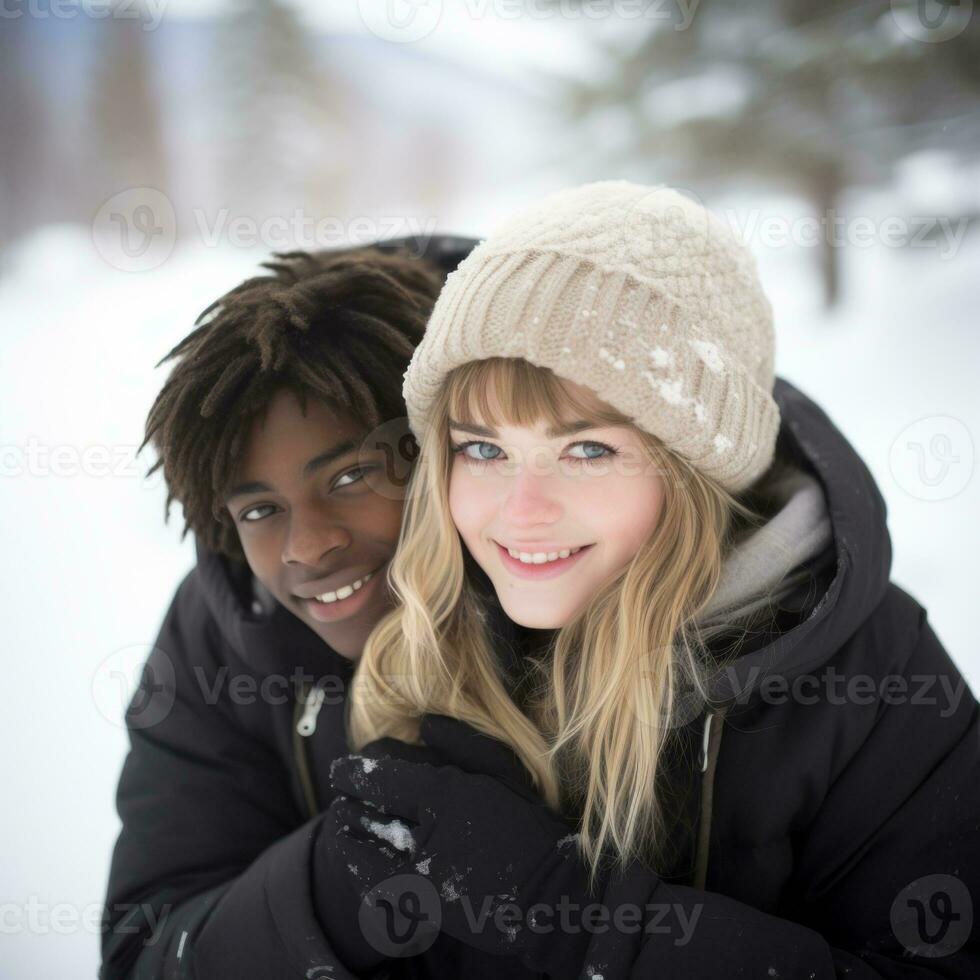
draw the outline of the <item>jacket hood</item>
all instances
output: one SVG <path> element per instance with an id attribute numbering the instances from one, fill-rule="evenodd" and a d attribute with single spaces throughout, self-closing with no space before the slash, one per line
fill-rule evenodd
<path id="1" fill-rule="evenodd" d="M 759 601 L 751 596 L 759 588 L 775 588 L 775 597 L 804 596 L 797 621 L 788 629 L 776 631 L 762 645 L 742 655 L 712 679 L 711 696 L 721 702 L 750 697 L 771 669 L 788 681 L 813 670 L 834 655 L 882 600 L 889 585 L 892 555 L 886 505 L 874 479 L 863 460 L 823 410 L 804 393 L 784 379 L 776 378 L 773 392 L 781 417 L 775 459 L 783 464 L 776 479 L 760 478 L 758 489 L 777 507 L 769 521 L 735 547 L 725 564 L 719 589 L 705 613 L 709 621 L 719 620 L 736 608 L 751 608 Z"/>
<path id="2" fill-rule="evenodd" d="M 764 523 L 739 537 L 723 562 L 719 582 L 707 606 L 697 619 L 703 635 L 722 631 L 728 623 L 745 620 L 792 595 L 799 584 L 810 579 L 813 565 L 819 558 L 826 562 L 832 552 L 833 534 L 826 496 L 818 479 L 801 465 L 777 456 L 775 463 L 756 485 L 753 495 L 762 511 Z"/>

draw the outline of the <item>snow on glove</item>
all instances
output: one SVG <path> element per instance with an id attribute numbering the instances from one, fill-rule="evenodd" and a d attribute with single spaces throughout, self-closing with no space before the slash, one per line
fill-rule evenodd
<path id="1" fill-rule="evenodd" d="M 345 840 L 338 842 L 338 833 L 361 835 L 360 826 L 351 824 L 347 827 L 328 816 L 321 826 L 316 845 L 312 883 L 316 914 L 329 942 L 349 970 L 356 975 L 370 975 L 391 955 L 412 955 L 410 951 L 395 949 L 367 923 L 367 928 L 362 924 L 365 911 L 361 905 L 365 884 L 363 878 L 349 867 L 349 846 Z M 410 744 L 394 738 L 388 737 L 369 742 L 359 755 L 370 760 L 381 756 L 394 757 L 411 761 L 444 764 L 448 761 L 438 749 Z M 364 838 L 376 843 L 377 838 Z"/>
<path id="2" fill-rule="evenodd" d="M 391 757 L 366 760 L 353 754 L 333 761 L 331 780 L 339 795 L 330 806 L 327 820 L 338 849 L 363 882 L 365 892 L 380 885 L 386 935 L 402 938 L 413 954 L 425 949 L 439 929 L 468 945 L 490 953 L 518 955 L 529 968 L 565 980 L 579 976 L 592 931 L 583 925 L 583 910 L 604 892 L 609 873 L 599 874 L 595 892 L 588 891 L 588 870 L 577 855 L 575 834 L 531 790 L 529 777 L 509 747 L 449 717 L 425 715 L 421 724 L 421 737 L 456 763 L 438 765 Z M 465 771 L 477 764 L 486 765 L 495 775 Z"/>

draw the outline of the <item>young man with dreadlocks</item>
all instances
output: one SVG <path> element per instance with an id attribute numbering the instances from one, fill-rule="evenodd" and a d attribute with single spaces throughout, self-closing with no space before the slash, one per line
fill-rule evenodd
<path id="1" fill-rule="evenodd" d="M 385 574 L 399 535 L 410 438 L 401 392 L 403 376 L 444 280 L 476 242 L 439 236 L 317 253 L 291 252 L 263 264 L 271 273 L 250 278 L 205 309 L 192 332 L 161 361 L 178 360 L 149 413 L 143 446 L 152 440 L 168 486 L 165 520 L 174 499 L 182 505 L 186 527 L 196 537 L 197 563 L 178 587 L 126 714 L 130 743 L 116 795 L 122 827 L 113 852 L 103 919 L 101 980 L 326 978 L 349 976 L 333 949 L 311 890 L 311 852 L 321 811 L 330 803 L 329 764 L 348 751 L 343 721 L 347 685 L 368 633 L 392 605 Z"/>

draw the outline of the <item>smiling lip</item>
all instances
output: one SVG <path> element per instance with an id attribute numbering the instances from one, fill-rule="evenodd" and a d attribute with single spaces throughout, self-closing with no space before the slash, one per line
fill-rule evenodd
<path id="1" fill-rule="evenodd" d="M 378 568 L 373 569 L 369 569 L 359 574 L 355 574 L 347 572 L 334 574 L 331 578 L 337 583 L 329 586 L 324 584 L 320 587 L 310 591 L 310 595 L 303 595 L 296 592 L 297 597 L 304 600 L 310 599 L 331 592 L 335 592 L 347 585 L 351 585 L 356 581 L 374 573 L 382 566 L 378 566 Z M 320 581 L 322 584 L 330 580 L 325 579 Z"/>
<path id="2" fill-rule="evenodd" d="M 577 553 L 566 558 L 560 558 L 552 562 L 547 562 L 539 564 L 527 564 L 510 556 L 508 550 L 498 542 L 494 541 L 496 547 L 502 563 L 507 570 L 517 576 L 529 580 L 544 580 L 553 578 L 563 574 L 579 561 L 594 545 L 582 546 Z"/>
<path id="3" fill-rule="evenodd" d="M 377 581 L 384 578 L 384 570 L 387 562 L 370 573 L 372 577 L 362 587 L 343 599 L 339 599 L 331 603 L 321 602 L 315 598 L 298 597 L 309 614 L 315 619 L 322 622 L 327 622 L 343 619 L 360 611 L 368 600 L 368 596 L 375 590 Z"/>

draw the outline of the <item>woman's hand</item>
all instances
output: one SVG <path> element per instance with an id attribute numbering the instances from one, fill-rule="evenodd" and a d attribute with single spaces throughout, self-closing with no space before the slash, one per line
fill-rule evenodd
<path id="1" fill-rule="evenodd" d="M 410 955 L 424 950 L 426 945 L 414 950 L 404 941 L 391 942 L 384 930 L 373 929 L 372 908 L 362 900 L 369 887 L 359 869 L 352 869 L 349 859 L 350 846 L 345 832 L 348 828 L 341 822 L 338 833 L 337 813 L 328 807 L 320 827 L 315 849 L 312 888 L 317 917 L 333 949 L 349 971 L 358 976 L 373 975 L 388 957 Z M 438 750 L 388 737 L 373 741 L 363 749 L 362 756 L 367 759 L 383 756 L 399 758 L 419 763 L 444 764 L 446 760 Z"/>
<path id="2" fill-rule="evenodd" d="M 403 944 L 406 952 L 386 951 L 386 955 L 413 955 L 429 946 L 440 929 L 462 942 L 491 953 L 519 955 L 530 968 L 564 979 L 577 976 L 592 934 L 582 927 L 582 910 L 603 893 L 608 874 L 599 875 L 596 893 L 587 891 L 587 870 L 577 854 L 577 836 L 536 796 L 528 773 L 507 745 L 445 715 L 425 715 L 420 732 L 428 746 L 450 761 L 443 765 L 394 757 L 368 757 L 370 751 L 334 760 L 330 779 L 339 794 L 330 806 L 323 833 L 329 833 L 372 912 L 360 919 L 383 945 L 385 936 Z"/>

